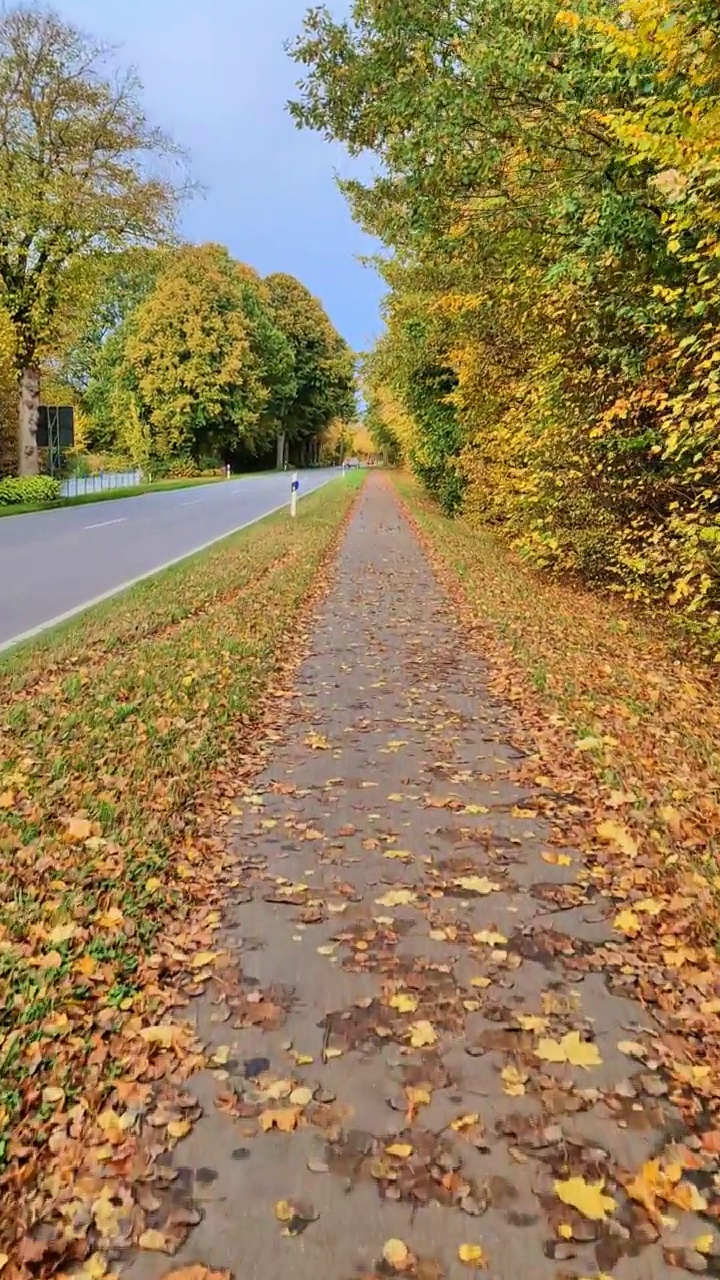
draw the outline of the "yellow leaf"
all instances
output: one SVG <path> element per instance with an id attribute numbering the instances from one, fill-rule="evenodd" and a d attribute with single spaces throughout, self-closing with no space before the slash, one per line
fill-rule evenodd
<path id="1" fill-rule="evenodd" d="M 71 922 L 54 927 L 49 936 L 49 941 L 54 944 L 58 944 L 71 939 L 77 932 L 77 925 Z"/>
<path id="2" fill-rule="evenodd" d="M 484 1252 L 482 1245 L 475 1243 L 466 1243 L 460 1245 L 458 1249 L 458 1257 L 463 1264 L 477 1268 L 486 1269 L 488 1264 Z"/>
<path id="3" fill-rule="evenodd" d="M 509 1065 L 502 1070 L 501 1075 L 504 1092 L 510 1096 L 521 1096 L 525 1094 L 525 1085 L 528 1079 L 527 1074 L 520 1071 L 513 1065 Z"/>
<path id="4" fill-rule="evenodd" d="M 400 1159 L 406 1159 L 413 1153 L 413 1146 L 408 1143 L 395 1143 L 385 1148 L 387 1154 Z"/>
<path id="5" fill-rule="evenodd" d="M 142 1028 L 139 1033 L 141 1038 L 147 1043 L 158 1045 L 164 1048 L 170 1048 L 175 1042 L 179 1031 L 178 1027 L 172 1024 L 157 1024 L 159 1025 Z"/>
<path id="6" fill-rule="evenodd" d="M 543 851 L 540 856 L 545 862 L 551 865 L 564 866 L 570 866 L 572 863 L 572 859 L 569 855 L 553 851 Z"/>
<path id="7" fill-rule="evenodd" d="M 305 744 L 315 750 L 325 750 L 330 749 L 331 744 L 325 735 L 313 732 L 308 734 L 305 739 Z"/>
<path id="8" fill-rule="evenodd" d="M 491 984 L 491 979 L 485 976 L 478 976 L 471 979 L 471 987 L 482 989 L 489 987 Z"/>
<path id="9" fill-rule="evenodd" d="M 317 953 L 324 956 L 332 956 L 335 952 L 337 944 L 326 944 L 317 948 Z"/>
<path id="10" fill-rule="evenodd" d="M 403 1013 L 411 1013 L 415 1012 L 418 1006 L 418 998 L 410 993 L 404 992 L 398 992 L 391 997 L 389 1001 L 389 1006 Z"/>
<path id="11" fill-rule="evenodd" d="M 90 1280 L 101 1280 L 106 1275 L 108 1267 L 108 1260 L 103 1254 L 95 1252 L 83 1262 L 82 1275 L 90 1278 Z"/>
<path id="12" fill-rule="evenodd" d="M 200 951 L 193 956 L 190 961 L 190 967 L 194 969 L 204 968 L 213 963 L 217 958 L 217 953 L 210 951 Z"/>
<path id="13" fill-rule="evenodd" d="M 435 1044 L 437 1040 L 437 1034 L 434 1028 L 430 1022 L 426 1020 L 421 1020 L 411 1024 L 410 1032 L 410 1042 L 413 1048 L 420 1048 Z"/>
<path id="14" fill-rule="evenodd" d="M 693 1246 L 696 1251 L 702 1254 L 709 1254 L 713 1251 L 714 1243 L 714 1239 L 713 1234 L 709 1233 L 697 1237 L 693 1242 Z"/>
<path id="15" fill-rule="evenodd" d="M 632 859 L 637 855 L 638 849 L 636 842 L 628 830 L 621 824 L 611 820 L 607 820 L 598 824 L 596 828 L 597 834 L 602 841 L 615 846 Z"/>
<path id="16" fill-rule="evenodd" d="M 279 1200 L 275 1206 L 275 1216 L 278 1221 L 283 1222 L 290 1222 L 295 1215 L 295 1211 L 291 1203 L 286 1200 Z"/>
<path id="17" fill-rule="evenodd" d="M 482 930 L 473 934 L 473 939 L 476 943 L 488 945 L 492 947 L 501 947 L 505 945 L 507 941 L 506 937 L 498 932 L 490 930 Z"/>
<path id="18" fill-rule="evenodd" d="M 226 1045 L 220 1045 L 213 1055 L 211 1060 L 214 1066 L 225 1066 L 229 1061 L 231 1054 L 230 1046 Z"/>
<path id="19" fill-rule="evenodd" d="M 296 1106 L 305 1107 L 312 1101 L 312 1089 L 306 1086 L 300 1086 L 292 1090 L 289 1099 L 290 1103 Z"/>
<path id="20" fill-rule="evenodd" d="M 399 860 L 407 863 L 411 861 L 413 856 L 409 851 L 392 849 L 389 849 L 384 852 L 384 858 Z"/>
<path id="21" fill-rule="evenodd" d="M 391 1239 L 385 1242 L 382 1252 L 383 1258 L 388 1265 L 396 1270 L 403 1270 L 410 1260 L 410 1252 L 407 1246 L 400 1239 Z"/>
<path id="22" fill-rule="evenodd" d="M 159 1230 L 153 1229 L 149 1229 L 142 1233 L 139 1238 L 138 1243 L 140 1248 L 145 1250 L 161 1252 L 169 1252 L 168 1243 L 164 1235 Z"/>
<path id="23" fill-rule="evenodd" d="M 409 1102 L 414 1107 L 418 1107 L 422 1105 L 429 1105 L 431 1100 L 431 1096 L 429 1091 L 421 1087 L 411 1086 L 407 1086 L 405 1092 Z"/>
<path id="24" fill-rule="evenodd" d="M 461 1132 L 478 1124 L 480 1118 L 479 1113 L 470 1113 L 459 1117 L 451 1122 L 450 1127 L 454 1132 Z"/>
<path id="25" fill-rule="evenodd" d="M 485 815 L 490 812 L 489 808 L 483 805 L 471 804 L 467 804 L 461 812 L 468 814 L 477 815 Z"/>
<path id="26" fill-rule="evenodd" d="M 167 1126 L 167 1132 L 169 1136 L 176 1139 L 180 1139 L 186 1136 L 191 1130 L 192 1126 L 190 1121 L 186 1119 L 170 1121 Z"/>
<path id="27" fill-rule="evenodd" d="M 377 905 L 392 907 L 400 905 L 407 905 L 415 901 L 416 895 L 412 890 L 401 888 L 402 889 L 390 890 L 382 897 L 375 900 Z"/>
<path id="28" fill-rule="evenodd" d="M 456 879 L 453 883 L 464 890 L 482 895 L 487 895 L 495 891 L 500 889 L 500 885 L 490 881 L 487 877 L 469 876 L 463 876 Z"/>
<path id="29" fill-rule="evenodd" d="M 121 925 L 124 919 L 122 911 L 116 907 L 111 907 L 97 918 L 97 923 L 104 928 L 115 929 Z"/>
<path id="30" fill-rule="evenodd" d="M 540 1032 L 546 1030 L 548 1023 L 548 1018 L 540 1016 L 522 1014 L 517 1016 L 517 1020 L 522 1029 L 531 1032 Z"/>
<path id="31" fill-rule="evenodd" d="M 605 1194 L 603 1190 L 605 1183 L 602 1179 L 596 1183 L 588 1183 L 581 1177 L 574 1177 L 564 1181 L 555 1181 L 555 1192 L 562 1203 L 575 1209 L 585 1217 L 593 1221 L 601 1221 L 616 1208 L 616 1202 L 612 1196 Z"/>
<path id="32" fill-rule="evenodd" d="M 568 1240 L 572 1239 L 573 1230 L 569 1224 L 563 1223 L 558 1226 L 557 1231 L 558 1235 L 564 1240 Z"/>
<path id="33" fill-rule="evenodd" d="M 627 935 L 633 937 L 639 933 L 641 927 L 639 918 L 631 909 L 625 908 L 616 915 L 613 922 L 613 927 L 623 932 Z"/>
<path id="34" fill-rule="evenodd" d="M 338 1058 L 343 1055 L 343 1050 L 338 1047 L 329 1047 L 325 1049 L 325 1055 L 324 1055 L 327 1060 Z"/>
<path id="35" fill-rule="evenodd" d="M 587 1068 L 601 1064 L 601 1059 L 597 1047 L 592 1043 L 581 1041 L 580 1037 L 578 1032 L 570 1032 L 563 1037 L 561 1041 L 555 1041 L 549 1038 L 543 1038 L 539 1041 L 536 1051 L 536 1055 L 540 1060 L 556 1063 L 568 1063 L 572 1065 Z"/>
<path id="36" fill-rule="evenodd" d="M 65 1096 L 64 1090 L 57 1086 L 46 1086 L 42 1092 L 42 1099 L 44 1104 L 53 1105 L 63 1101 Z"/>
<path id="37" fill-rule="evenodd" d="M 275 1129 L 284 1133 L 292 1132 L 297 1126 L 300 1115 L 300 1109 L 296 1107 L 274 1110 L 266 1110 L 259 1115 L 259 1124 L 264 1132 L 269 1132 Z"/>

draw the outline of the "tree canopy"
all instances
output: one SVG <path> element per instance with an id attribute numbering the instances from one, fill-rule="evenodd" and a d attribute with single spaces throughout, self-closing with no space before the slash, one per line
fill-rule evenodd
<path id="1" fill-rule="evenodd" d="M 702 0 L 585 0 L 562 7 L 553 0 L 428 0 L 409 6 L 393 0 L 370 4 L 356 0 L 346 21 L 336 21 L 324 6 L 310 12 L 292 52 L 305 71 L 299 98 L 291 107 L 298 122 L 377 159 L 373 178 L 343 183 L 357 220 L 386 245 L 386 333 L 368 365 L 371 411 L 446 508 L 498 526 L 536 564 L 586 575 L 634 598 L 663 601 L 697 614 L 720 608 L 718 245 L 720 10 Z"/>
<path id="2" fill-rule="evenodd" d="M 11 318 L 15 335 L 15 360 L 22 387 L 19 433 L 20 472 L 33 473 L 38 467 L 36 433 L 39 399 L 38 362 L 83 300 L 83 266 L 90 282 L 96 257 L 131 246 L 159 243 L 170 234 L 183 185 L 170 164 L 181 156 L 174 144 L 146 118 L 135 73 L 117 74 L 106 47 L 83 35 L 54 12 L 28 6 L 7 9 L 0 17 L 0 303 Z"/>

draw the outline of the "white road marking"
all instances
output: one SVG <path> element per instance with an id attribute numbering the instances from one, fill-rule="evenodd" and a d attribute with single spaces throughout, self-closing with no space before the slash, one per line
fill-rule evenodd
<path id="1" fill-rule="evenodd" d="M 63 613 L 0 644 L 0 653 L 33 638 L 116 595 L 128 590 L 141 582 L 209 548 L 215 544 L 252 525 L 284 509 L 289 507 L 289 499 L 273 508 L 214 537 L 206 542 L 167 561 Z M 330 475 L 304 494 L 300 494 L 301 498 L 317 491 L 331 481 L 340 478 L 335 475 Z"/>
<path id="2" fill-rule="evenodd" d="M 202 499 L 195 499 L 197 500 L 192 500 L 181 503 L 182 506 L 196 505 L 202 502 Z"/>
<path id="3" fill-rule="evenodd" d="M 122 517 L 92 524 L 84 527 L 87 530 L 99 528 L 126 522 L 127 517 Z"/>

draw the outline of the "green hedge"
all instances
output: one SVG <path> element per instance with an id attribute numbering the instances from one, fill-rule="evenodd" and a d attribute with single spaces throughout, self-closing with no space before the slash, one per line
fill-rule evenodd
<path id="1" fill-rule="evenodd" d="M 0 506 L 4 506 L 41 503 L 56 501 L 60 496 L 60 482 L 53 477 L 45 476 L 31 476 L 29 477 L 6 477 L 0 481 Z"/>

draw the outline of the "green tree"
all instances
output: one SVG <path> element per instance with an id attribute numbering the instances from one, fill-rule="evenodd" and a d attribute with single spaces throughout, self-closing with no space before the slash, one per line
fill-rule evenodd
<path id="1" fill-rule="evenodd" d="M 133 73 L 117 76 L 109 66 L 108 49 L 84 36 L 54 12 L 28 7 L 7 9 L 0 17 L 0 302 L 13 321 L 19 384 L 18 466 L 22 475 L 38 472 L 37 429 L 40 359 L 50 350 L 83 278 L 78 266 L 100 254 L 130 246 L 161 243 L 171 232 L 183 183 L 174 180 L 167 163 L 180 155 L 163 133 L 149 124 L 141 104 L 139 82 Z"/>
<path id="2" fill-rule="evenodd" d="M 351 421 L 356 415 L 355 361 L 348 346 L 332 325 L 322 306 L 300 282 L 287 274 L 273 274 L 265 280 L 275 321 L 289 342 L 294 358 L 295 395 L 280 406 L 277 457 L 277 466 L 283 466 L 290 448 L 299 462 L 316 461 L 319 455 L 322 434 L 334 419 Z"/>

